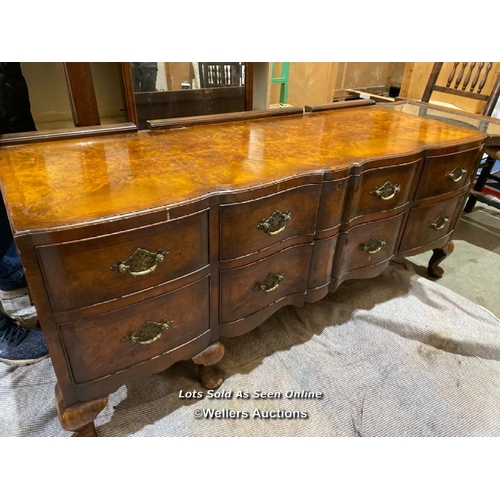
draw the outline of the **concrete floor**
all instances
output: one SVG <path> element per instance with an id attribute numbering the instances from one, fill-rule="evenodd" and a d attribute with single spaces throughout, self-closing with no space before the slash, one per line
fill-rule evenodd
<path id="1" fill-rule="evenodd" d="M 445 259 L 441 265 L 445 272 L 441 279 L 435 280 L 427 275 L 426 268 L 433 251 L 410 257 L 406 259 L 413 264 L 418 274 L 433 280 L 478 304 L 488 309 L 500 318 L 500 211 L 478 202 L 471 213 L 463 213 L 456 227 L 453 239 L 455 246 L 454 252 Z"/>

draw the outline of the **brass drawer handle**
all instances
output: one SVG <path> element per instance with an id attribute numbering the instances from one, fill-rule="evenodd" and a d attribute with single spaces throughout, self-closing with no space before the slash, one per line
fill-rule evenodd
<path id="1" fill-rule="evenodd" d="M 463 169 L 459 166 L 456 166 L 452 171 L 447 173 L 446 176 L 447 179 L 453 181 L 453 182 L 457 182 L 461 180 L 463 176 L 467 173 L 467 170 Z"/>
<path id="2" fill-rule="evenodd" d="M 397 184 L 393 184 L 391 181 L 386 181 L 381 187 L 375 188 L 371 191 L 370 195 L 379 197 L 381 200 L 386 201 L 394 198 L 395 194 L 401 190 L 401 185 Z"/>
<path id="3" fill-rule="evenodd" d="M 163 262 L 168 254 L 169 253 L 161 249 L 154 253 L 153 253 L 143 249 L 139 248 L 125 261 L 118 260 L 115 264 L 110 267 L 110 270 L 123 274 L 128 272 L 131 276 L 142 276 L 154 272 L 158 264 L 159 263 Z"/>
<path id="4" fill-rule="evenodd" d="M 257 229 L 262 230 L 271 236 L 275 235 L 285 230 L 286 222 L 291 219 L 292 213 L 289 211 L 282 212 L 276 209 L 275 209 L 269 218 L 263 220 L 257 225 Z"/>
<path id="5" fill-rule="evenodd" d="M 428 227 L 436 230 L 437 231 L 443 229 L 448 222 L 449 222 L 449 218 L 444 216 L 439 216 L 435 221 L 431 223 Z"/>
<path id="6" fill-rule="evenodd" d="M 374 254 L 378 252 L 382 249 L 382 247 L 386 245 L 387 241 L 373 237 L 370 240 L 367 244 L 362 243 L 358 246 L 358 250 L 367 252 L 370 255 Z"/>
<path id="7" fill-rule="evenodd" d="M 256 283 L 252 289 L 255 291 L 263 291 L 267 293 L 271 292 L 277 289 L 280 283 L 280 282 L 284 280 L 284 272 L 280 272 L 276 274 L 270 272 L 263 281 Z"/>
<path id="8" fill-rule="evenodd" d="M 174 320 L 164 319 L 162 323 L 159 323 L 151 321 L 147 321 L 135 332 L 131 333 L 127 335 L 120 340 L 123 342 L 130 342 L 142 344 L 149 344 L 159 340 L 162 335 L 164 331 L 168 330 L 173 323 Z"/>

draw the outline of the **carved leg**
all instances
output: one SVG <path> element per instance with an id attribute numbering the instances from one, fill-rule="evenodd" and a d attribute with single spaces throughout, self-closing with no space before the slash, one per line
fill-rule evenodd
<path id="1" fill-rule="evenodd" d="M 224 380 L 223 372 L 214 366 L 216 364 L 224 357 L 224 346 L 219 341 L 209 346 L 203 351 L 191 359 L 194 363 L 199 365 L 199 376 L 202 384 L 205 388 L 212 389 L 218 388 Z"/>
<path id="2" fill-rule="evenodd" d="M 104 408 L 107 404 L 108 398 L 106 397 L 74 405 L 70 407 L 66 407 L 58 384 L 56 384 L 55 391 L 56 405 L 61 426 L 66 430 L 74 432 L 73 437 L 96 437 L 97 435 L 94 423 L 94 419 Z"/>
<path id="3" fill-rule="evenodd" d="M 430 276 L 436 278 L 442 278 L 444 271 L 439 265 L 445 258 L 453 252 L 454 248 L 454 244 L 451 240 L 442 248 L 433 250 L 433 254 L 429 262 L 427 270 Z"/>

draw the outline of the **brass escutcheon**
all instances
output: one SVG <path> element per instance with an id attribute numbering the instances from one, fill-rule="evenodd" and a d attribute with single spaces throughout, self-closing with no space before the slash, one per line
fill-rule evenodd
<path id="1" fill-rule="evenodd" d="M 401 190 L 401 185 L 397 184 L 393 184 L 391 181 L 386 181 L 381 187 L 375 188 L 371 191 L 370 195 L 379 197 L 381 200 L 386 201 L 392 199 L 395 195 L 395 194 Z"/>
<path id="2" fill-rule="evenodd" d="M 267 293 L 277 289 L 280 283 L 280 282 L 284 280 L 284 272 L 280 272 L 275 274 L 270 272 L 263 281 L 255 284 L 253 288 L 254 291 L 263 291 Z"/>
<path id="3" fill-rule="evenodd" d="M 269 218 L 262 220 L 256 227 L 257 229 L 262 230 L 271 236 L 278 234 L 286 229 L 286 222 L 291 219 L 292 213 L 289 211 L 282 212 L 276 209 L 275 209 Z"/>
<path id="4" fill-rule="evenodd" d="M 139 247 L 128 259 L 124 261 L 118 260 L 115 264 L 110 267 L 110 270 L 117 272 L 121 274 L 128 273 L 133 276 L 142 276 L 154 272 L 158 264 L 159 263 L 163 262 L 168 254 L 169 253 L 161 249 L 154 253 L 150 252 Z"/>
<path id="5" fill-rule="evenodd" d="M 463 169 L 459 166 L 456 166 L 452 171 L 447 173 L 445 177 L 449 180 L 456 182 L 460 181 L 462 178 L 467 172 L 467 170 Z"/>
<path id="6" fill-rule="evenodd" d="M 361 243 L 358 247 L 359 252 L 360 251 L 364 251 L 369 254 L 369 256 L 378 252 L 382 249 L 382 247 L 386 245 L 386 241 L 382 239 L 379 239 L 374 237 L 372 238 L 371 238 L 369 242 L 365 244 Z"/>
<path id="7" fill-rule="evenodd" d="M 149 344 L 159 340 L 165 330 L 168 330 L 173 323 L 174 320 L 164 319 L 162 323 L 159 323 L 151 321 L 147 321 L 135 332 L 129 334 L 122 338 L 121 342 L 132 342 L 142 344 Z"/>
<path id="8" fill-rule="evenodd" d="M 448 222 L 449 218 L 445 216 L 439 216 L 434 222 L 430 223 L 428 227 L 437 230 L 437 231 L 443 229 Z"/>

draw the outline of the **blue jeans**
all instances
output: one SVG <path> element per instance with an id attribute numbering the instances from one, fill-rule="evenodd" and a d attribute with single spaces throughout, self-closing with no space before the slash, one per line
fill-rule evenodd
<path id="1" fill-rule="evenodd" d="M 4 202 L 0 195 L 0 290 L 5 291 L 10 291 L 21 288 L 26 287 L 26 282 L 19 255 L 16 248 L 8 219 Z M 0 318 L 3 316 L 0 312 Z"/>

